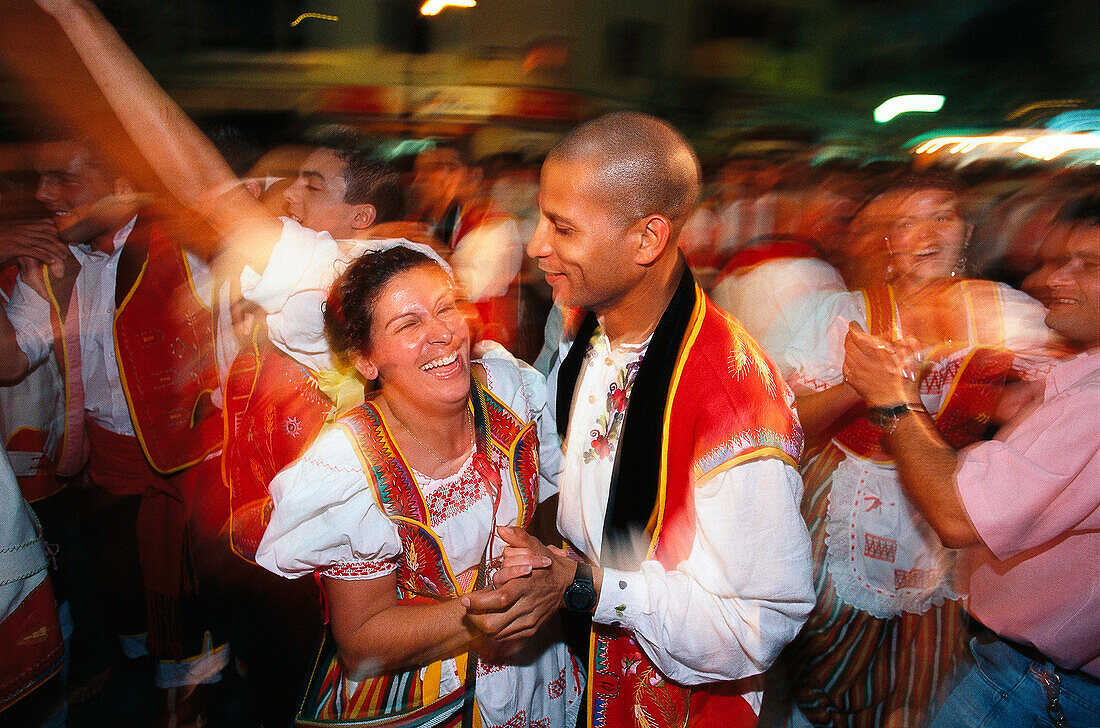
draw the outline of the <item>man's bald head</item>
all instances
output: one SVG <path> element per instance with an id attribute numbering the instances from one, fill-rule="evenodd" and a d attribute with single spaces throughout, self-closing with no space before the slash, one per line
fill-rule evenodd
<path id="1" fill-rule="evenodd" d="M 638 112 L 619 112 L 602 116 L 578 126 L 563 136 L 548 154 L 547 162 L 581 161 L 590 166 L 596 176 L 595 181 L 609 206 L 620 213 L 621 220 L 625 225 L 655 213 L 666 216 L 677 232 L 696 204 L 701 184 L 700 163 L 688 142 L 673 126 L 658 118 Z"/>

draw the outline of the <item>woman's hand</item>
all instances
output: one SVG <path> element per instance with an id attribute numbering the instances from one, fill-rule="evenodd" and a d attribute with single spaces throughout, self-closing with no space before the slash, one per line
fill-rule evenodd
<path id="1" fill-rule="evenodd" d="M 868 333 L 856 322 L 851 322 L 845 341 L 845 359 L 843 367 L 845 382 L 851 386 L 870 407 L 889 407 L 904 403 L 916 403 L 920 401 L 918 385 L 919 359 L 915 342 L 907 340 L 891 342 Z"/>
<path id="2" fill-rule="evenodd" d="M 489 582 L 493 588 L 501 588 L 514 579 L 530 575 L 533 570 L 548 568 L 553 564 L 553 559 L 537 547 L 511 546 L 505 548 L 495 570 L 491 571 Z M 564 556 L 564 552 L 553 547 L 543 547 L 552 554 Z"/>

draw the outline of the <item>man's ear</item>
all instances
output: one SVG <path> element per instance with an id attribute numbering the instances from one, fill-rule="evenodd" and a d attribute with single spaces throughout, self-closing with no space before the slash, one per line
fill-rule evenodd
<path id="1" fill-rule="evenodd" d="M 350 358 L 353 367 L 368 381 L 373 381 L 377 379 L 379 375 L 378 367 L 372 362 L 370 358 L 360 353 L 353 353 Z"/>
<path id="2" fill-rule="evenodd" d="M 640 265 L 648 265 L 659 259 L 671 242 L 672 232 L 671 222 L 664 215 L 654 214 L 644 218 L 637 223 L 639 239 L 635 262 Z"/>
<path id="3" fill-rule="evenodd" d="M 364 230 L 373 225 L 377 217 L 377 210 L 372 204 L 366 203 L 355 205 L 355 210 L 353 216 L 351 225 L 354 230 Z"/>

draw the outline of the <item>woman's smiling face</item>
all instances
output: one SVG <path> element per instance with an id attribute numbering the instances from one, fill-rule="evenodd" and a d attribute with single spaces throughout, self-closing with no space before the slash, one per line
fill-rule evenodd
<path id="1" fill-rule="evenodd" d="M 958 200 L 955 194 L 947 190 L 936 188 L 901 190 L 891 194 L 894 201 L 894 218 L 888 234 L 888 240 L 894 277 L 910 284 L 927 280 L 949 276 L 961 258 L 973 228 L 957 211 Z"/>
<path id="2" fill-rule="evenodd" d="M 462 402 L 468 397 L 470 388 L 469 331 L 465 318 L 457 307 L 454 283 L 437 264 L 427 263 L 395 275 L 383 286 L 373 307 L 370 343 L 368 350 L 355 357 L 356 368 L 369 379 L 379 378 L 383 395 L 389 399 L 395 397 L 424 405 Z"/>

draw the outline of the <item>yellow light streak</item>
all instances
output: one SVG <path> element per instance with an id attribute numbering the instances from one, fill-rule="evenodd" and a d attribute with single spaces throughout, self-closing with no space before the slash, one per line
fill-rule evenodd
<path id="1" fill-rule="evenodd" d="M 951 154 L 964 154 L 972 151 L 981 145 L 1007 143 L 1024 143 L 1028 141 L 1028 137 L 998 135 L 1000 136 L 976 136 L 972 137 L 960 136 L 935 138 L 924 142 L 914 149 L 914 154 L 929 154 L 934 153 L 947 146 L 952 147 L 947 151 Z"/>
<path id="2" fill-rule="evenodd" d="M 433 16 L 437 15 L 444 9 L 448 7 L 465 8 L 471 8 L 476 6 L 476 0 L 426 0 L 420 8 L 420 13 L 425 16 Z"/>
<path id="3" fill-rule="evenodd" d="M 300 24 L 303 20 L 310 19 L 315 19 L 331 21 L 335 22 L 339 20 L 339 17 L 335 15 L 306 12 L 308 13 L 303 13 L 290 23 L 290 27 L 295 27 Z"/>
<path id="4" fill-rule="evenodd" d="M 1023 106 L 1019 108 L 1006 117 L 1009 120 L 1014 120 L 1032 111 L 1050 108 L 1059 108 L 1077 106 L 1083 103 L 1083 99 L 1063 99 L 1059 100 L 1050 100 L 1037 102 Z"/>
<path id="5" fill-rule="evenodd" d="M 1050 161 L 1068 151 L 1095 149 L 1100 149 L 1100 135 L 1080 133 L 1082 134 L 1052 134 L 1036 138 L 1016 149 L 1019 153 L 1045 161 Z"/>
<path id="6" fill-rule="evenodd" d="M 909 94 L 891 98 L 885 101 L 874 110 L 873 117 L 877 123 L 884 123 L 888 122 L 900 114 L 914 112 L 922 112 L 931 113 L 939 111 L 943 106 L 945 99 L 943 95 L 927 94 Z"/>

